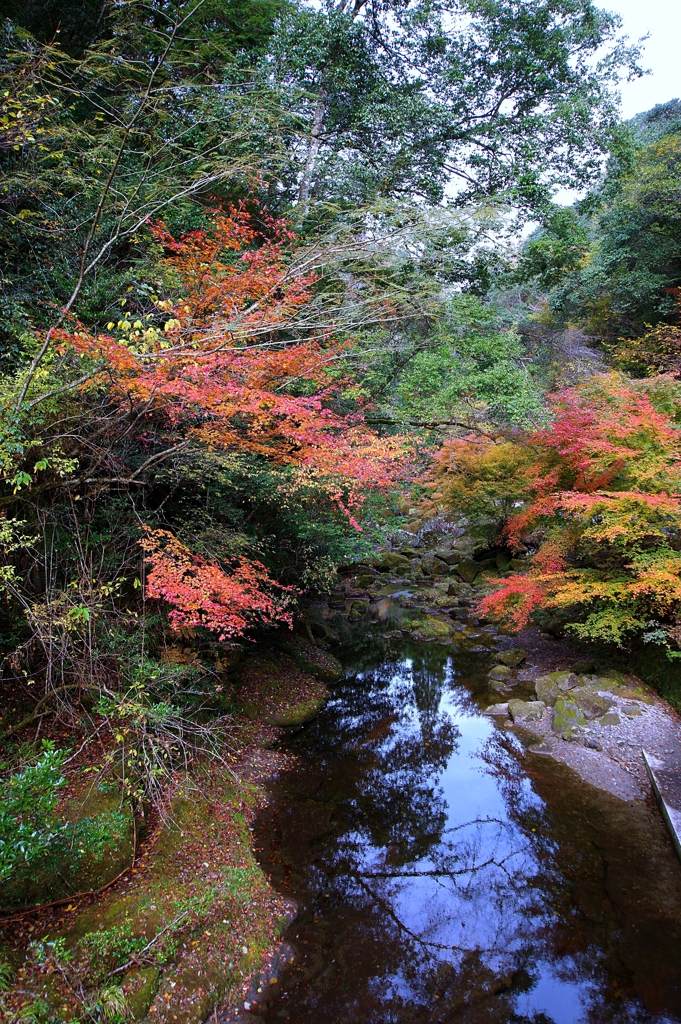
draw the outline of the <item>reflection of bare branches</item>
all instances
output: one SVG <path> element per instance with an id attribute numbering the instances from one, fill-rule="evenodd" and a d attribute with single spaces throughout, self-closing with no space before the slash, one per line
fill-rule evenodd
<path id="1" fill-rule="evenodd" d="M 469 947 L 452 944 L 439 943 L 435 941 L 426 939 L 419 935 L 411 929 L 401 920 L 388 901 L 380 896 L 358 875 L 354 877 L 362 889 L 375 901 L 403 932 L 410 936 L 419 946 L 450 952 L 457 952 L 465 954 L 470 952 Z M 496 946 L 476 949 L 481 953 L 496 953 L 501 951 L 502 947 Z"/>

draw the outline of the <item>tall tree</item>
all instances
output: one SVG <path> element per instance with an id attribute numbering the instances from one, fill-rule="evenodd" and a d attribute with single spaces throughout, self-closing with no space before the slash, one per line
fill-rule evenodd
<path id="1" fill-rule="evenodd" d="M 289 186 L 289 200 L 298 202 L 301 218 L 307 214 L 311 201 L 352 204 L 389 196 L 419 196 L 430 202 L 439 202 L 453 182 L 459 204 L 499 194 L 533 210 L 544 203 L 553 184 L 582 184 L 593 176 L 608 145 L 616 118 L 611 86 L 620 72 L 635 73 L 637 51 L 616 40 L 617 18 L 595 7 L 590 0 L 333 0 L 328 0 L 319 11 L 300 5 L 282 16 L 272 42 L 268 72 L 278 83 L 299 128 L 293 146 L 298 177 Z"/>

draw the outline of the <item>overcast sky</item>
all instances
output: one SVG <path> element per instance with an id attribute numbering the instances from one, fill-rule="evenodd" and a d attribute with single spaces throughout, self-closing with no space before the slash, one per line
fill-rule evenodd
<path id="1" fill-rule="evenodd" d="M 652 73 L 631 83 L 623 82 L 621 88 L 623 117 L 628 118 L 653 106 L 681 96 L 681 0 L 600 0 L 599 6 L 620 14 L 623 21 L 623 29 L 633 42 L 645 34 L 651 35 L 644 45 L 642 66 L 650 69 Z"/>

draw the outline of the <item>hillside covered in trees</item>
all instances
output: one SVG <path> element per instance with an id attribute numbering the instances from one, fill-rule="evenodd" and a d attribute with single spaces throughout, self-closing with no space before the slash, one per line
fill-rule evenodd
<path id="1" fill-rule="evenodd" d="M 479 612 L 513 630 L 538 620 L 587 642 L 652 652 L 672 675 L 681 652 L 681 105 L 676 99 L 624 123 L 617 114 L 617 81 L 639 73 L 637 50 L 621 38 L 618 19 L 584 0 L 136 0 L 8 0 L 0 28 L 0 570 L 1 743 L 0 874 L 5 909 L 46 902 L 44 878 L 69 876 L 55 898 L 95 886 L 104 850 L 152 832 L 181 777 L 239 747 L 235 679 L 249 653 L 309 633 L 309 599 L 332 592 L 339 568 L 400 545 L 393 538 L 437 515 L 464 518 L 479 550 L 505 551 L 503 571 L 492 575 Z M 109 946 L 82 945 L 69 1019 L 118 1021 L 129 1014 L 116 972 L 143 947 L 123 930 Z M 116 799 L 76 820 L 60 815 L 78 769 Z M 37 1024 L 61 1020 L 49 997 L 5 1006 Z M 46 941 L 33 958 L 67 977 L 70 954 Z M 11 990 L 18 970 L 10 955 L 0 966 L 0 988 Z M 552 201 L 559 188 L 579 189 L 581 198 L 568 208 Z M 202 913 L 189 898 L 176 920 Z"/>

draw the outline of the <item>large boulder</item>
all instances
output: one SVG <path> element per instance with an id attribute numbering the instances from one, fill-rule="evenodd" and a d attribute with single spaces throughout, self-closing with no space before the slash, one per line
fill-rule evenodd
<path id="1" fill-rule="evenodd" d="M 433 555 L 424 555 L 421 561 L 421 566 L 422 570 L 425 575 L 443 575 L 447 573 L 449 567 L 440 559 Z"/>
<path id="2" fill-rule="evenodd" d="M 521 725 L 527 723 L 539 721 L 543 716 L 546 706 L 543 701 L 525 701 L 517 699 L 508 702 L 509 711 L 514 722 Z"/>
<path id="3" fill-rule="evenodd" d="M 535 691 L 538 699 L 542 700 L 549 705 L 554 705 L 557 699 L 566 692 L 573 689 L 578 686 L 579 682 L 577 677 L 573 672 L 561 671 L 546 674 L 539 677 L 535 683 Z"/>
<path id="4" fill-rule="evenodd" d="M 609 697 L 600 695 L 593 692 L 576 690 L 571 692 L 571 697 L 584 713 L 587 719 L 596 719 L 608 713 L 614 704 L 614 701 Z"/>
<path id="5" fill-rule="evenodd" d="M 577 727 L 585 725 L 587 720 L 586 715 L 575 701 L 564 697 L 559 697 L 555 702 L 552 727 L 554 732 L 561 734 L 569 733 Z"/>
<path id="6" fill-rule="evenodd" d="M 418 547 L 425 548 L 443 547 L 447 544 L 451 545 L 465 533 L 463 526 L 445 514 L 439 514 L 426 522 L 418 529 Z"/>
<path id="7" fill-rule="evenodd" d="M 477 563 L 472 560 L 463 560 L 456 567 L 458 574 L 465 582 L 472 583 L 478 574 L 480 567 Z"/>
<path id="8" fill-rule="evenodd" d="M 399 572 L 408 572 L 411 568 L 411 560 L 406 555 L 395 552 L 388 552 L 374 559 L 372 563 L 377 570 L 382 573 Z"/>
<path id="9" fill-rule="evenodd" d="M 507 718 L 509 714 L 509 705 L 506 701 L 505 703 L 499 703 L 489 706 L 483 713 L 486 715 Z"/>

